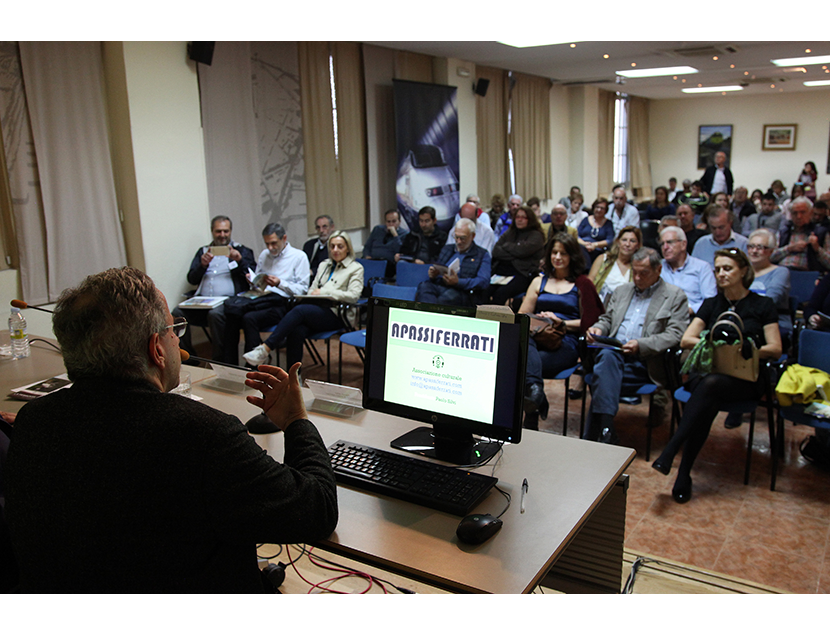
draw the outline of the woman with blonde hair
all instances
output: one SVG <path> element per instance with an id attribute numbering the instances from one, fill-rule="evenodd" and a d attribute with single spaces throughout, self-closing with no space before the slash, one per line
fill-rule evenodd
<path id="1" fill-rule="evenodd" d="M 602 302 L 606 304 L 609 297 L 618 286 L 631 280 L 631 257 L 641 247 L 643 242 L 641 229 L 630 225 L 621 229 L 608 252 L 600 255 L 594 261 L 588 276 L 594 284 Z"/>

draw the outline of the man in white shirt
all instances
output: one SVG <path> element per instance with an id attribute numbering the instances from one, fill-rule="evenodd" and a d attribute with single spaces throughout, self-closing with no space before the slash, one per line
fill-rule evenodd
<path id="1" fill-rule="evenodd" d="M 720 210 L 716 212 L 710 212 L 708 220 L 710 234 L 703 236 L 696 241 L 692 255 L 714 267 L 714 255 L 717 250 L 729 248 L 736 248 L 746 252 L 747 241 L 746 237 L 733 231 L 732 227 L 734 219 L 731 210 Z"/>
<path id="2" fill-rule="evenodd" d="M 290 246 L 284 227 L 278 223 L 269 223 L 263 230 L 262 235 L 266 248 L 260 253 L 252 280 L 260 274 L 264 274 L 265 294 L 257 298 L 253 302 L 229 307 L 227 301 L 225 306 L 226 324 L 224 341 L 225 361 L 234 364 L 238 363 L 238 336 L 240 325 L 245 331 L 245 353 L 261 344 L 260 333 L 263 329 L 276 325 L 288 310 L 288 299 L 296 295 L 304 295 L 308 290 L 310 282 L 310 267 L 307 255 L 301 250 Z"/>
<path id="3" fill-rule="evenodd" d="M 734 179 L 731 170 L 726 165 L 727 156 L 723 151 L 717 151 L 714 157 L 714 165 L 708 166 L 700 180 L 703 187 L 703 191 L 710 195 L 720 192 L 724 192 L 730 196 L 733 194 L 733 185 Z"/>
<path id="4" fill-rule="evenodd" d="M 640 219 L 639 212 L 636 207 L 628 203 L 625 189 L 622 187 L 618 187 L 613 190 L 613 204 L 609 211 L 609 215 L 614 229 L 615 235 L 618 235 L 621 229 L 627 226 L 639 227 Z"/>
<path id="5" fill-rule="evenodd" d="M 489 223 L 489 216 L 485 214 L 476 217 L 477 210 L 475 204 L 471 203 L 465 203 L 455 217 L 453 227 L 448 236 L 447 245 L 455 245 L 455 227 L 461 218 L 467 218 L 476 224 L 474 243 L 487 250 L 491 255 L 496 242 L 496 237 L 494 232 Z"/>
<path id="6" fill-rule="evenodd" d="M 690 316 L 695 314 L 702 304 L 704 299 L 715 296 L 717 292 L 716 282 L 712 268 L 707 263 L 688 254 L 685 232 L 679 227 L 673 226 L 667 226 L 660 233 L 660 244 L 663 257 L 661 276 L 665 281 L 682 289 L 687 295 Z"/>

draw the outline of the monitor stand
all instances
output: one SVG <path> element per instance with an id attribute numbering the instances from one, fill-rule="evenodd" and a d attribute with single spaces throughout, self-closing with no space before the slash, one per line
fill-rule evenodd
<path id="1" fill-rule="evenodd" d="M 502 443 L 476 440 L 471 433 L 454 431 L 450 432 L 443 430 L 425 426 L 414 429 L 392 441 L 391 446 L 398 449 L 460 465 L 473 465 L 485 462 L 495 454 L 501 447 Z"/>

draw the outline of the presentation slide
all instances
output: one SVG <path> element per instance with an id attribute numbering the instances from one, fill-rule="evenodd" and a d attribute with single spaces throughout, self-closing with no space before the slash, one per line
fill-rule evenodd
<path id="1" fill-rule="evenodd" d="M 389 315 L 384 398 L 390 402 L 492 424 L 496 382 L 499 322 L 457 316 L 390 308 Z"/>

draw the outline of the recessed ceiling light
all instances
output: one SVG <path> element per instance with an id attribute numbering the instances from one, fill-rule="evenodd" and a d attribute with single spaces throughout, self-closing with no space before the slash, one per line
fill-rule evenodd
<path id="1" fill-rule="evenodd" d="M 608 54 L 604 54 L 603 57 L 605 59 L 609 59 L 610 56 Z"/>
<path id="2" fill-rule="evenodd" d="M 666 67 L 646 69 L 616 71 L 616 74 L 631 78 L 664 76 L 690 74 L 699 72 L 695 68 L 687 66 L 679 66 L 677 67 Z M 632 63 L 631 66 L 636 66 L 636 63 Z"/>
<path id="3" fill-rule="evenodd" d="M 634 62 L 633 61 L 630 65 L 632 66 L 630 67 L 636 67 L 637 64 Z"/>
<path id="4" fill-rule="evenodd" d="M 830 86 L 830 80 L 815 80 L 811 81 L 807 81 L 803 82 L 803 85 L 811 87 L 820 86 Z"/>
<path id="5" fill-rule="evenodd" d="M 775 84 L 771 84 L 770 87 L 771 88 L 775 88 Z"/>
<path id="6" fill-rule="evenodd" d="M 735 67 L 734 63 L 733 65 L 732 63 L 730 66 L 731 69 L 734 69 Z"/>
<path id="7" fill-rule="evenodd" d="M 825 55 L 823 56 L 818 56 L 794 58 L 786 58 L 774 60 L 770 61 L 777 66 L 795 66 L 817 64 L 825 64 L 830 63 L 830 56 Z"/>
<path id="8" fill-rule="evenodd" d="M 719 59 L 718 56 L 713 56 L 712 60 L 713 59 L 715 61 L 717 61 Z"/>
<path id="9" fill-rule="evenodd" d="M 571 43 L 570 46 L 570 48 L 574 48 L 576 47 L 576 43 Z"/>
<path id="10" fill-rule="evenodd" d="M 541 37 L 535 38 L 521 37 L 521 39 L 511 40 L 500 40 L 498 43 L 517 48 L 524 48 L 544 46 L 549 46 L 570 43 L 573 48 L 574 44 L 574 40 L 558 40 Z"/>
<path id="11" fill-rule="evenodd" d="M 723 92 L 740 91 L 744 88 L 740 86 L 715 86 L 713 87 L 682 88 L 682 92 L 687 93 L 700 93 Z"/>
<path id="12" fill-rule="evenodd" d="M 811 49 L 807 48 L 806 50 L 805 48 L 805 53 L 809 53 L 808 54 L 812 52 Z"/>

